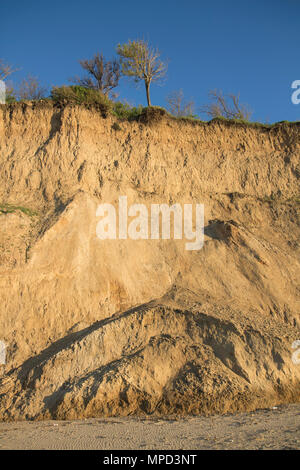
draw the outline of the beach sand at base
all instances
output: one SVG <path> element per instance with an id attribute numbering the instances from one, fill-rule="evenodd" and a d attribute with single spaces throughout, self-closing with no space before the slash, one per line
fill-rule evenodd
<path id="1" fill-rule="evenodd" d="M 281 406 L 254 412 L 231 415 L 204 417 L 186 417 L 178 419 L 142 418 L 99 418 L 74 421 L 44 421 L 38 422 L 30 421 L 24 422 L 0 423 L 0 449 L 60 449 L 64 450 L 81 449 L 115 450 L 120 449 L 147 450 L 155 449 L 159 450 L 212 449 L 300 449 L 300 404 L 295 405 Z"/>

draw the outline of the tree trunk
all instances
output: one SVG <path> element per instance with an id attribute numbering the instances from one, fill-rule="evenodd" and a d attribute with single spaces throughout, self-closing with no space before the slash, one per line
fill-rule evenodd
<path id="1" fill-rule="evenodd" d="M 150 82 L 145 82 L 145 86 L 146 90 L 147 100 L 148 106 L 151 106 L 150 95 Z"/>

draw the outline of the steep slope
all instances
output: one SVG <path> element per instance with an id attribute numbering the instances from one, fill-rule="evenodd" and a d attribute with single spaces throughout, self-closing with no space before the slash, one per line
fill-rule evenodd
<path id="1" fill-rule="evenodd" d="M 298 401 L 300 396 L 300 366 L 292 361 L 292 343 L 300 337 L 299 278 L 299 223 L 300 125 L 280 124 L 270 129 L 217 122 L 199 125 L 162 116 L 153 122 L 120 122 L 121 130 L 114 130 L 112 116 L 104 119 L 92 110 L 77 107 L 53 108 L 50 104 L 0 106 L 0 246 L 0 339 L 7 344 L 7 365 L 0 365 L 0 419 L 76 418 L 85 416 L 151 413 L 206 413 L 253 409 L 282 402 Z M 184 240 L 98 240 L 96 209 L 101 202 L 117 205 L 120 195 L 126 195 L 129 204 L 168 204 L 205 203 L 205 240 L 203 250 L 187 252 Z"/>

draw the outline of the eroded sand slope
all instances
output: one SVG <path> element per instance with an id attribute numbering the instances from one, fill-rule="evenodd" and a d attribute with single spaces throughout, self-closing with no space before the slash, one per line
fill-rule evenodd
<path id="1" fill-rule="evenodd" d="M 165 117 L 148 122 L 121 122 L 119 130 L 114 130 L 112 117 L 104 118 L 94 111 L 78 107 L 53 108 L 50 104 L 0 107 L 0 246 L 0 337 L 7 345 L 7 364 L 0 366 L 0 419 L 72 418 L 150 413 L 211 413 L 253 409 L 285 402 L 300 401 L 300 366 L 291 361 L 293 341 L 300 339 L 299 278 L 299 223 L 300 125 L 284 124 L 268 129 L 214 122 L 201 126 Z M 185 251 L 185 240 L 99 240 L 96 236 L 96 210 L 99 203 L 108 202 L 117 206 L 119 195 L 128 196 L 128 204 L 205 203 L 205 241 L 203 250 Z M 8 204 L 19 207 L 10 212 Z"/>

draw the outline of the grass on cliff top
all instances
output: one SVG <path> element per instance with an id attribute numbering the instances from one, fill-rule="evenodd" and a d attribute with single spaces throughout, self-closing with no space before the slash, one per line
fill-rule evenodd
<path id="1" fill-rule="evenodd" d="M 266 129 L 270 129 L 282 125 L 300 125 L 300 121 L 293 122 L 283 121 L 277 123 L 269 124 L 236 119 L 228 119 L 220 116 L 208 121 L 204 121 L 195 115 L 178 117 L 171 114 L 165 109 L 158 106 L 144 107 L 140 105 L 136 107 L 130 105 L 119 101 L 115 102 L 110 99 L 105 95 L 97 90 L 85 88 L 78 85 L 70 85 L 72 86 L 53 87 L 49 98 L 44 98 L 34 102 L 35 105 L 40 104 L 40 105 L 53 104 L 57 106 L 63 107 L 67 105 L 79 105 L 99 111 L 104 118 L 110 115 L 116 117 L 118 121 L 138 121 L 146 124 L 160 121 L 163 117 L 167 117 L 172 120 L 195 125 L 209 125 L 220 122 L 229 125 Z M 7 105 L 23 105 L 27 102 L 16 102 Z M 122 129 L 116 122 L 113 127 L 116 131 Z"/>
<path id="2" fill-rule="evenodd" d="M 4 204 L 0 204 L 0 214 L 8 214 L 15 213 L 18 211 L 20 211 L 26 215 L 30 217 L 33 217 L 38 215 L 37 212 L 34 211 L 28 208 L 21 206 L 11 205 L 13 204 L 2 203 Z"/>

